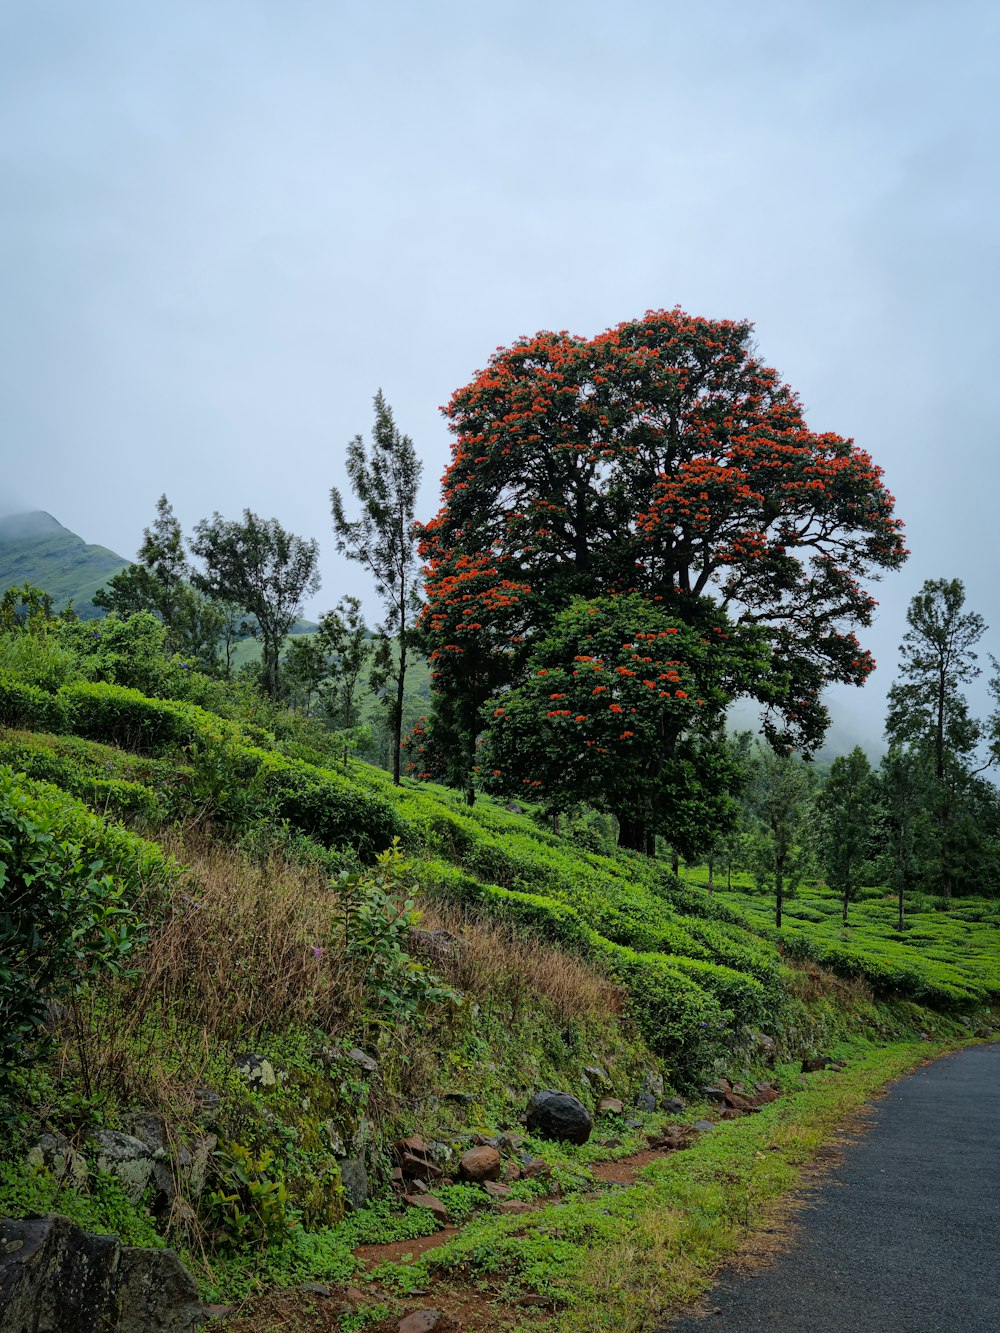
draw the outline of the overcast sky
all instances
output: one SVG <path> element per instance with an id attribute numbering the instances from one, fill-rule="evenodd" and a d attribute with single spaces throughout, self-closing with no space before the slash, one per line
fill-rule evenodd
<path id="1" fill-rule="evenodd" d="M 908 601 L 926 577 L 962 577 L 1000 652 L 996 439 L 1000 294 L 997 59 L 1000 7 L 990 0 L 745 3 L 427 0 L 5 0 L 0 7 L 0 405 L 3 423 L 0 510 L 45 509 L 82 536 L 132 557 L 163 490 L 186 527 L 216 509 L 233 518 L 246 506 L 322 543 L 324 583 L 312 613 L 365 586 L 333 551 L 327 491 L 344 483 L 344 445 L 372 424 L 371 398 L 380 386 L 426 462 L 423 515 L 434 512 L 449 439 L 437 408 L 501 346 L 544 327 L 584 334 L 677 302 L 696 315 L 753 319 L 761 354 L 802 394 L 810 426 L 855 437 L 885 470 L 914 553 L 905 569 L 880 585 L 881 618 L 866 638 L 882 665 L 869 687 L 837 702 L 847 734 L 878 730 Z"/>

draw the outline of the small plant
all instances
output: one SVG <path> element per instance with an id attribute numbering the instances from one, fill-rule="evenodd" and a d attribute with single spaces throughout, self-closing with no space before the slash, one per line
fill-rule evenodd
<path id="1" fill-rule="evenodd" d="M 219 1146 L 215 1154 L 218 1187 L 208 1194 L 207 1204 L 210 1215 L 220 1230 L 219 1242 L 232 1248 L 261 1248 L 282 1242 L 297 1224 L 291 1214 L 285 1182 L 280 1173 L 272 1171 L 274 1155 L 269 1148 L 257 1155 L 239 1142 Z"/>
<path id="2" fill-rule="evenodd" d="M 404 895 L 409 867 L 399 849 L 399 838 L 394 838 L 391 846 L 377 858 L 374 868 L 360 876 L 348 876 L 333 882 L 344 921 L 345 955 L 360 969 L 361 980 L 377 1015 L 397 1019 L 418 1015 L 429 1005 L 447 1002 L 460 1005 L 463 997 L 409 955 L 405 948 L 410 929 L 420 920 L 412 899 Z"/>

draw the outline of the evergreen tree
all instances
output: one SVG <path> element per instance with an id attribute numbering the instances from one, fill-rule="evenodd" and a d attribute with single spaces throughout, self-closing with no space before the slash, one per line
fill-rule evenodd
<path id="1" fill-rule="evenodd" d="M 808 816 L 808 801 L 811 784 L 805 765 L 792 754 L 776 752 L 765 746 L 759 746 L 753 765 L 751 805 L 759 825 L 752 856 L 752 869 L 758 887 L 773 887 L 775 898 L 775 926 L 781 928 L 785 893 L 797 887 L 807 859 L 802 841 Z"/>
<path id="2" fill-rule="evenodd" d="M 374 580 L 385 612 L 379 630 L 382 641 L 372 675 L 373 689 L 385 689 L 393 736 L 393 780 L 399 785 L 406 671 L 414 638 L 414 623 L 420 607 L 417 544 L 414 528 L 416 497 L 423 469 L 410 438 L 397 429 L 389 406 L 380 389 L 374 398 L 375 420 L 370 454 L 360 434 L 348 444 L 346 467 L 352 489 L 361 507 L 361 517 L 349 521 L 340 490 L 334 486 L 331 491 L 332 518 L 337 551 L 366 568 Z"/>
<path id="3" fill-rule="evenodd" d="M 928 580 L 911 602 L 907 614 L 908 629 L 900 646 L 900 678 L 889 691 L 886 733 L 891 745 L 920 751 L 929 758 L 932 775 L 932 800 L 937 842 L 937 887 L 946 898 L 951 896 L 955 883 L 956 827 L 960 822 L 963 795 L 970 776 L 993 762 L 994 754 L 977 767 L 977 748 L 985 735 L 983 725 L 971 716 L 962 687 L 980 676 L 975 648 L 987 628 L 982 616 L 965 609 L 965 593 L 961 580 Z"/>
<path id="4" fill-rule="evenodd" d="M 847 926 L 849 905 L 858 892 L 860 869 L 868 858 L 874 815 L 874 779 L 870 762 L 861 747 L 855 747 L 848 755 L 837 757 L 833 762 L 828 779 L 818 794 L 816 802 L 819 825 L 819 841 L 822 861 L 829 886 L 842 895 L 843 925 Z"/>

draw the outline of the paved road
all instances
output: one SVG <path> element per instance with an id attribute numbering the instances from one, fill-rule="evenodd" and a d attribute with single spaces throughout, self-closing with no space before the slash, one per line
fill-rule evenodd
<path id="1" fill-rule="evenodd" d="M 846 1154 L 844 1162 L 825 1180 L 798 1219 L 801 1231 L 789 1252 L 751 1277 L 725 1277 L 709 1295 L 710 1306 L 720 1307 L 721 1315 L 675 1320 L 668 1333 L 902 1333 L 1000 1333 L 1000 1044 L 965 1049 L 932 1063 L 896 1085 L 877 1105 L 874 1125 Z"/>

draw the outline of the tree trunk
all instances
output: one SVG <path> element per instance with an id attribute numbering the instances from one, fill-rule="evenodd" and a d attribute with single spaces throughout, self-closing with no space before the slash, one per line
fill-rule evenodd
<path id="1" fill-rule="evenodd" d="M 707 863 L 708 873 L 708 891 L 709 895 L 712 895 L 714 888 L 714 861 L 710 858 Z"/>
<path id="2" fill-rule="evenodd" d="M 675 876 L 679 876 L 679 855 L 676 849 L 672 849 L 671 862 L 671 866 L 672 872 Z"/>
<path id="3" fill-rule="evenodd" d="M 783 889 L 783 862 L 779 861 L 776 866 L 776 874 L 775 883 L 776 889 L 775 912 L 775 922 L 776 928 L 780 929 L 782 925 Z"/>
<path id="4" fill-rule="evenodd" d="M 849 897 L 848 890 L 845 886 L 843 897 L 843 902 L 842 923 L 845 928 L 848 924 Z"/>
<path id="5" fill-rule="evenodd" d="M 393 781 L 396 786 L 401 785 L 401 750 L 404 690 L 407 655 L 405 637 L 405 624 L 400 628 L 400 657 L 398 670 L 396 698 L 393 720 Z"/>
<path id="6" fill-rule="evenodd" d="M 626 816 L 618 815 L 619 835 L 618 844 L 621 849 L 644 852 L 646 844 L 646 830 L 641 821 L 634 820 Z"/>

